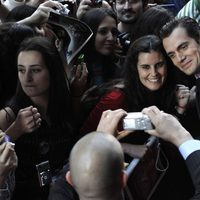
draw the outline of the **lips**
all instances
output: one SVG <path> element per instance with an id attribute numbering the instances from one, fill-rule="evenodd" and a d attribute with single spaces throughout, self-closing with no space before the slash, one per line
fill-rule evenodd
<path id="1" fill-rule="evenodd" d="M 34 85 L 25 85 L 26 88 L 35 87 Z"/>
<path id="2" fill-rule="evenodd" d="M 188 61 L 181 65 L 181 68 L 185 70 L 186 69 L 189 67 L 190 67 L 192 61 L 190 61 L 192 60 Z"/>
<path id="3" fill-rule="evenodd" d="M 149 82 L 155 83 L 160 82 L 160 79 L 158 78 L 154 78 L 156 79 L 149 79 Z"/>

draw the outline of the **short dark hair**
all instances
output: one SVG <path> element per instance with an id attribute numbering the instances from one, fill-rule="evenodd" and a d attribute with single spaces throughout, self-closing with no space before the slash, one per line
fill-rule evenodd
<path id="1" fill-rule="evenodd" d="M 180 27 L 184 28 L 186 31 L 189 37 L 193 38 L 198 44 L 199 42 L 199 35 L 200 27 L 198 23 L 193 19 L 189 17 L 183 17 L 181 18 L 175 18 L 170 21 L 163 26 L 160 32 L 160 36 L 162 40 L 163 39 L 167 37 L 172 33 L 175 28 Z"/>
<path id="2" fill-rule="evenodd" d="M 131 34 L 131 40 L 134 41 L 140 37 L 151 34 L 159 35 L 159 33 L 164 24 L 165 24 L 170 21 L 173 17 L 173 14 L 166 9 L 158 5 L 157 6 L 149 8 L 142 14 L 136 22 L 136 24 L 132 27 Z"/>

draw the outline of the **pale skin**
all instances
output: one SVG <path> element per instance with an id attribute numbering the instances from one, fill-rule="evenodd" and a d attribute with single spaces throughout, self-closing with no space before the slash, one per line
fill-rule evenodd
<path id="1" fill-rule="evenodd" d="M 152 91 L 155 91 L 159 89 L 164 84 L 167 74 L 166 64 L 164 59 L 161 53 L 153 51 L 152 51 L 149 53 L 141 52 L 138 57 L 138 61 L 137 66 L 140 82 L 147 88 Z"/>
<path id="2" fill-rule="evenodd" d="M 48 102 L 48 91 L 50 83 L 50 79 L 48 70 L 44 63 L 42 56 L 39 52 L 35 51 L 23 51 L 19 53 L 17 61 L 18 67 L 18 75 L 20 83 L 24 91 L 30 98 L 37 107 L 36 109 L 32 106 L 22 109 L 18 113 L 16 117 L 13 112 L 9 107 L 7 110 L 11 117 L 9 121 L 7 119 L 7 114 L 4 109 L 0 111 L 1 118 L 0 123 L 0 127 L 3 127 L 7 134 L 10 135 L 13 141 L 17 140 L 21 135 L 32 132 L 33 131 L 40 127 L 41 122 L 41 118 L 45 119 L 48 123 L 48 116 L 47 118 L 46 113 Z"/>
<path id="3" fill-rule="evenodd" d="M 176 118 L 171 115 L 159 110 L 156 106 L 150 106 L 152 107 L 145 108 L 143 109 L 143 113 L 148 115 L 155 127 L 155 129 L 153 130 L 147 130 L 146 132 L 150 134 L 158 137 L 170 142 L 176 146 L 178 147 L 186 141 L 190 140 L 194 139 L 193 138 L 189 132 L 184 128 Z"/>
<path id="4" fill-rule="evenodd" d="M 162 54 L 158 52 L 154 51 L 152 51 L 148 53 L 144 52 L 139 53 L 137 66 L 140 82 L 147 88 L 152 91 L 156 91 L 162 87 L 166 79 L 167 75 L 167 67 L 164 59 Z M 177 85 L 176 97 L 177 101 L 177 106 L 176 108 L 178 113 L 182 114 L 185 112 L 190 96 L 190 91 L 188 87 L 178 84 L 180 85 Z"/>
<path id="5" fill-rule="evenodd" d="M 95 47 L 96 51 L 103 55 L 111 55 L 114 53 L 114 49 L 116 44 L 117 37 L 117 33 L 118 33 L 115 20 L 111 17 L 110 16 L 106 16 L 103 20 L 99 26 L 97 30 L 97 32 L 95 40 Z"/>
<path id="6" fill-rule="evenodd" d="M 5 133 L 1 132 L 0 133 L 0 188 L 2 187 L 7 177 L 11 171 L 12 171 L 16 168 L 17 164 L 17 157 L 14 148 L 11 143 L 7 142 L 4 142 Z"/>
<path id="7" fill-rule="evenodd" d="M 66 178 L 69 183 L 72 184 L 78 193 L 80 199 L 83 200 L 87 199 L 110 200 L 112 199 L 119 200 L 121 199 L 121 189 L 125 186 L 127 178 L 123 171 L 123 152 L 119 143 L 112 135 L 106 133 L 96 132 L 88 134 L 76 143 L 70 155 L 70 171 L 66 174 Z"/>
<path id="8" fill-rule="evenodd" d="M 137 1 L 131 0 L 130 1 L 124 0 L 117 0 L 115 4 L 114 2 L 114 9 L 117 15 L 118 21 L 119 19 L 118 30 L 121 32 L 130 32 L 131 28 L 131 25 L 132 27 L 134 23 L 139 17 L 143 12 L 143 7 L 145 7 L 143 4 L 142 0 L 135 0 Z"/>
<path id="9" fill-rule="evenodd" d="M 168 55 L 171 59 L 175 66 L 177 67 L 183 72 L 187 75 L 193 75 L 196 73 L 200 72 L 200 45 L 193 38 L 189 37 L 186 31 L 183 27 L 176 27 L 169 36 L 163 39 L 163 45 Z"/>
<path id="10" fill-rule="evenodd" d="M 92 1 L 93 0 L 81 0 L 77 10 L 76 15 L 78 19 L 82 19 L 81 18 L 86 12 L 95 7 Z M 102 6 L 100 7 L 105 8 L 110 8 L 111 10 L 111 6 L 107 3 L 108 2 L 103 0 L 102 2 Z"/>
<path id="11" fill-rule="evenodd" d="M 62 9 L 63 7 L 64 6 L 60 3 L 56 1 L 54 1 L 48 0 L 50 1 L 45 1 L 45 2 L 40 4 L 36 11 L 29 17 L 26 18 L 22 20 L 17 22 L 18 23 L 20 23 L 28 25 L 36 25 L 34 26 L 40 25 L 47 22 L 50 15 L 50 12 L 55 12 L 55 8 L 58 9 Z"/>

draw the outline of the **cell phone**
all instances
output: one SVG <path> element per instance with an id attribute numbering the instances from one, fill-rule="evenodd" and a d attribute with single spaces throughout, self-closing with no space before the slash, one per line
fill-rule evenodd
<path id="1" fill-rule="evenodd" d="M 39 180 L 40 187 L 44 186 L 50 183 L 51 183 L 52 179 L 52 177 L 50 167 L 49 161 L 45 161 L 45 162 L 40 163 L 36 165 L 37 172 L 38 176 L 38 180 Z"/>
<path id="2" fill-rule="evenodd" d="M 82 64 L 84 61 L 84 54 L 80 54 L 78 57 L 77 61 L 77 65 Z"/>
<path id="3" fill-rule="evenodd" d="M 130 112 L 132 113 L 128 113 L 126 117 L 123 120 L 123 129 L 126 130 L 150 130 L 154 128 L 152 123 L 151 122 L 150 118 L 146 115 L 140 112 Z"/>

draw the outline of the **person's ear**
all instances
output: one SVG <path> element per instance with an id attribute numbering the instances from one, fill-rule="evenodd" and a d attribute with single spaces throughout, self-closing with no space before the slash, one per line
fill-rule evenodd
<path id="1" fill-rule="evenodd" d="M 62 49 L 62 47 L 60 39 L 57 38 L 55 41 L 55 45 L 58 51 L 60 52 Z"/>
<path id="2" fill-rule="evenodd" d="M 71 172 L 69 171 L 67 172 L 65 178 L 66 176 L 66 180 L 70 185 L 74 186 L 73 185 L 71 178 Z"/>
<path id="3" fill-rule="evenodd" d="M 122 188 L 124 188 L 127 184 L 128 180 L 128 176 L 124 170 L 122 173 Z"/>

